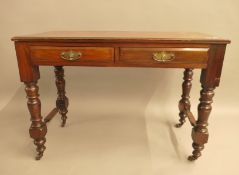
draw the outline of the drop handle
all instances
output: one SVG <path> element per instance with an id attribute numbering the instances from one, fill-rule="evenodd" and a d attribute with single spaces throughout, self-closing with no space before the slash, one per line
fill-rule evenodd
<path id="1" fill-rule="evenodd" d="M 71 50 L 71 51 L 66 52 L 62 52 L 60 55 L 61 58 L 65 60 L 72 61 L 74 61 L 80 59 L 80 58 L 82 55 L 82 53 L 80 52 L 76 52 Z"/>
<path id="2" fill-rule="evenodd" d="M 167 62 L 171 61 L 175 59 L 175 54 L 174 53 L 162 51 L 163 52 L 154 52 L 152 57 L 155 61 L 162 62 Z"/>

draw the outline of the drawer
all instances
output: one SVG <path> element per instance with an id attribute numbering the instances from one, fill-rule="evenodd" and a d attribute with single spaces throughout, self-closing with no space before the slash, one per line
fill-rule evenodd
<path id="1" fill-rule="evenodd" d="M 63 47 L 35 46 L 31 46 L 30 49 L 30 54 L 31 60 L 33 64 L 42 65 L 87 65 L 102 64 L 113 63 L 114 61 L 114 48 L 108 47 Z"/>
<path id="2" fill-rule="evenodd" d="M 119 61 L 124 64 L 133 65 L 159 67 L 194 67 L 205 68 L 207 65 L 208 56 L 208 52 L 209 48 L 121 48 L 120 51 Z"/>

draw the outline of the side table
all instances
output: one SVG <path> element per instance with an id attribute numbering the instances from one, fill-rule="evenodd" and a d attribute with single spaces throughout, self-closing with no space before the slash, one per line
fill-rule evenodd
<path id="1" fill-rule="evenodd" d="M 37 154 L 36 159 L 39 160 L 43 155 L 45 148 L 47 128 L 46 123 L 50 121 L 58 112 L 61 116 L 62 120 L 62 126 L 65 126 L 67 115 L 68 99 L 65 92 L 64 66 L 80 66 L 121 67 L 128 67 L 183 68 L 184 74 L 182 88 L 182 95 L 179 104 L 179 122 L 175 127 L 180 127 L 185 123 L 185 119 L 188 118 L 193 128 L 192 129 L 193 150 L 192 154 L 188 159 L 192 161 L 200 157 L 205 144 L 208 140 L 208 119 L 212 108 L 211 105 L 215 87 L 219 86 L 226 45 L 230 43 L 230 40 L 223 39 L 200 33 L 176 33 L 144 32 L 105 32 L 101 31 L 97 32 L 71 32 L 57 31 L 32 35 L 12 37 L 12 39 L 15 43 L 16 52 L 18 63 L 20 77 L 21 81 L 25 83 L 25 89 L 28 100 L 27 104 L 31 117 L 31 125 L 29 131 L 30 135 L 34 140 L 36 147 Z M 55 72 L 57 92 L 58 96 L 56 102 L 56 107 L 43 119 L 41 113 L 41 103 L 39 97 L 37 82 L 40 77 L 39 66 L 55 66 Z M 200 80 L 202 88 L 199 101 L 197 120 L 190 110 L 189 94 L 192 85 L 193 69 L 201 69 L 201 76 Z"/>

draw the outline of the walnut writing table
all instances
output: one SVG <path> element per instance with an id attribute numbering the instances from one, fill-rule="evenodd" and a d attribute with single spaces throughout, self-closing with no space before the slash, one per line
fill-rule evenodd
<path id="1" fill-rule="evenodd" d="M 192 131 L 193 149 L 192 155 L 187 159 L 195 160 L 200 156 L 205 144 L 208 140 L 208 132 L 207 128 L 209 115 L 211 111 L 211 105 L 215 87 L 219 86 L 220 79 L 226 46 L 230 41 L 198 33 L 169 33 L 147 32 L 48 32 L 40 34 L 16 37 L 12 38 L 15 43 L 17 57 L 20 76 L 21 81 L 26 85 L 25 89 L 28 100 L 27 104 L 31 117 L 31 125 L 29 130 L 30 136 L 34 139 L 34 143 L 37 148 L 37 154 L 36 159 L 39 160 L 43 155 L 45 147 L 47 128 L 46 123 L 50 121 L 59 111 L 61 115 L 63 127 L 65 125 L 67 116 L 68 99 L 65 95 L 65 88 L 64 71 L 63 66 L 96 66 L 127 67 L 142 67 L 173 68 L 185 68 L 183 80 L 181 100 L 179 102 L 179 122 L 175 127 L 180 127 L 184 124 L 186 116 L 193 127 Z M 43 119 L 41 115 L 41 105 L 38 92 L 37 82 L 40 77 L 39 68 L 40 65 L 51 66 L 55 66 L 56 85 L 58 93 L 58 97 L 56 101 L 56 107 Z M 198 118 L 196 120 L 190 110 L 190 105 L 189 96 L 194 68 L 201 68 L 201 76 L 200 80 L 202 87 L 200 101 L 198 108 Z"/>

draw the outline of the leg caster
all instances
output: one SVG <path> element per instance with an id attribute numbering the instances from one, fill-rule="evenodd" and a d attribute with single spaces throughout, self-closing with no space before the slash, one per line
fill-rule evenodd
<path id="1" fill-rule="evenodd" d="M 42 139 L 38 139 L 34 140 L 34 143 L 37 147 L 36 151 L 37 149 L 37 154 L 35 158 L 36 160 L 40 160 L 42 158 L 43 154 L 44 150 L 45 152 L 46 147 L 44 145 L 46 141 L 46 139 L 44 138 Z"/>
<path id="2" fill-rule="evenodd" d="M 180 120 L 179 118 L 179 123 L 175 124 L 176 129 L 177 128 L 179 128 L 186 122 L 185 118 L 187 117 L 186 113 L 182 112 L 180 112 L 179 114 Z"/>
<path id="3" fill-rule="evenodd" d="M 201 152 L 204 148 L 204 146 L 202 145 L 196 144 L 198 143 L 193 143 L 192 146 L 194 148 L 194 152 L 193 150 L 192 155 L 191 154 L 188 158 L 189 161 L 193 161 L 197 159 L 201 156 Z"/>

